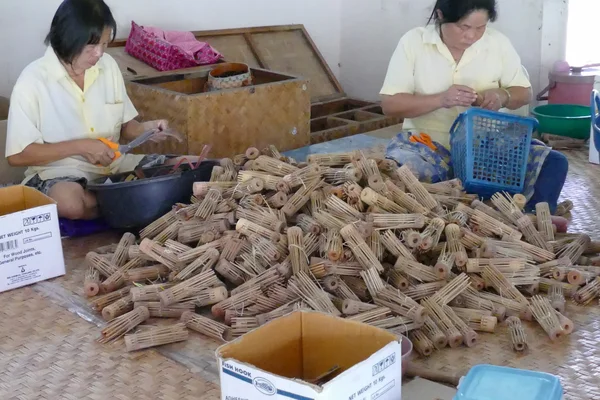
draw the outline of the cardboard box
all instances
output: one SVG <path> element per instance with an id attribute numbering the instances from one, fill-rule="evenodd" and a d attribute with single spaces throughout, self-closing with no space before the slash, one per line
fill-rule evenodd
<path id="1" fill-rule="evenodd" d="M 54 201 L 40 192 L 28 187 L 18 185 L 0 189 L 0 292 L 2 292 L 66 274 L 58 218 L 57 207 Z"/>
<path id="2" fill-rule="evenodd" d="M 401 346 L 398 337 L 382 329 L 316 312 L 298 311 L 273 321 L 217 349 L 221 386 L 221 399 L 226 400 L 292 399 L 301 400 L 399 400 L 401 396 Z M 320 378 L 337 366 L 339 374 L 321 386 L 308 383 Z"/>

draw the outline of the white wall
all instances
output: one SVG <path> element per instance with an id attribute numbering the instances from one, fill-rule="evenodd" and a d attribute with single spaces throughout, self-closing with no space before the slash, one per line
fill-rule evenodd
<path id="1" fill-rule="evenodd" d="M 283 0 L 234 0 L 220 1 L 198 0 L 105 0 L 111 7 L 118 24 L 118 37 L 125 37 L 129 34 L 131 19 L 142 25 L 158 26 L 165 29 L 192 30 L 206 30 L 269 25 L 304 24 L 336 75 L 339 75 L 340 44 L 341 24 L 340 11 L 342 0 L 305 0 L 301 1 Z M 29 63 L 42 55 L 44 50 L 43 40 L 49 28 L 51 20 L 61 0 L 2 0 L 0 7 L 0 95 L 8 96 L 21 70 Z"/>
<path id="2" fill-rule="evenodd" d="M 425 25 L 433 7 L 435 0 L 345 0 L 342 7 L 341 82 L 347 93 L 352 96 L 369 100 L 376 100 L 385 75 L 390 58 L 401 36 L 414 27 Z M 499 18 L 494 27 L 509 37 L 522 59 L 523 63 L 530 74 L 535 93 L 545 86 L 549 67 L 555 60 L 564 58 L 564 39 L 566 35 L 566 0 L 498 0 L 499 8 Z"/>

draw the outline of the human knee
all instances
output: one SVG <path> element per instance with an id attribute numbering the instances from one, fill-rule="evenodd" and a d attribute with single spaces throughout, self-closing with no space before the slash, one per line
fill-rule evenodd
<path id="1" fill-rule="evenodd" d="M 84 219 L 87 213 L 86 203 L 82 197 L 74 197 L 69 199 L 61 199 L 57 200 L 57 205 L 58 213 L 60 217 L 69 219 L 74 220 Z"/>
<path id="2" fill-rule="evenodd" d="M 78 183 L 62 182 L 53 186 L 47 194 L 57 202 L 58 213 L 60 217 L 75 220 L 84 219 L 88 219 L 90 214 L 90 210 L 96 208 L 96 201 L 94 195 L 85 191 Z"/>
<path id="3" fill-rule="evenodd" d="M 551 150 L 546 160 L 546 163 L 550 164 L 554 170 L 558 173 L 562 173 L 566 174 L 568 172 L 569 164 L 567 157 L 563 153 L 553 150 Z"/>

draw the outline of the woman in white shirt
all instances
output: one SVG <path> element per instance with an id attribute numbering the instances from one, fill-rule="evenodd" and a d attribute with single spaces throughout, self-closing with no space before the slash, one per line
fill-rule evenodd
<path id="1" fill-rule="evenodd" d="M 115 60 L 103 51 L 116 35 L 116 22 L 108 6 L 101 0 L 65 0 L 55 13 L 46 42 L 48 46 L 45 55 L 25 68 L 18 79 L 12 92 L 8 121 L 6 156 L 11 166 L 28 167 L 24 183 L 45 193 L 57 202 L 59 216 L 70 219 L 92 219 L 98 216 L 97 203 L 94 195 L 85 189 L 86 182 L 105 175 L 134 170 L 137 166 L 165 162 L 165 156 L 124 155 L 116 159 L 113 151 L 98 139 L 103 137 L 117 143 L 122 138 L 129 142 L 148 130 L 156 130 L 153 140 L 162 140 L 170 135 L 167 121 L 161 120 L 141 123 L 134 119 L 138 114 L 126 92 L 123 77 Z"/>
<path id="2" fill-rule="evenodd" d="M 460 114 L 473 105 L 495 111 L 517 110 L 529 104 L 532 98 L 531 85 L 522 66 L 520 58 L 508 38 L 487 25 L 497 19 L 497 5 L 495 0 L 437 0 L 428 25 L 411 30 L 403 36 L 391 60 L 381 92 L 383 109 L 386 114 L 404 118 L 404 129 L 429 134 L 433 140 L 449 148 L 451 126 Z M 558 152 L 549 150 L 543 146 L 532 146 L 535 158 L 542 166 L 538 168 L 530 163 L 529 168 L 540 174 L 532 178 L 535 185 L 525 193 L 529 198 L 528 208 L 533 210 L 538 202 L 548 202 L 551 210 L 555 209 L 568 172 L 568 162 L 565 156 Z"/>

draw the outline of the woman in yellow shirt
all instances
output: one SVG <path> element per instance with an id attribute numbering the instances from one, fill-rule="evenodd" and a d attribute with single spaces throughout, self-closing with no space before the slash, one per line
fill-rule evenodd
<path id="1" fill-rule="evenodd" d="M 162 120 L 140 123 L 134 119 L 138 114 L 127 94 L 122 74 L 115 60 L 103 51 L 116 35 L 116 22 L 108 6 L 101 0 L 64 0 L 55 14 L 45 43 L 49 46 L 44 56 L 27 66 L 18 79 L 12 92 L 7 131 L 6 156 L 11 165 L 28 167 L 24 183 L 47 194 L 57 201 L 59 216 L 70 219 L 94 219 L 98 214 L 95 196 L 84 188 L 87 181 L 106 175 L 134 170 L 138 166 L 165 162 L 165 156 L 125 155 L 114 160 L 114 152 L 97 138 L 106 138 L 116 143 L 122 138 L 129 142 L 148 130 L 157 130 L 152 140 L 161 140 L 170 135 L 167 122 Z"/>
<path id="2" fill-rule="evenodd" d="M 429 134 L 435 141 L 449 148 L 451 127 L 456 118 L 469 107 L 476 106 L 495 111 L 518 110 L 529 104 L 532 99 L 531 85 L 523 68 L 519 56 L 508 39 L 496 30 L 488 27 L 488 23 L 497 20 L 496 0 L 437 0 L 428 26 L 411 30 L 403 36 L 391 60 L 381 93 L 383 110 L 386 114 L 404 118 L 404 129 Z M 534 206 L 537 202 L 548 201 L 551 209 L 555 208 L 568 171 L 568 162 L 562 154 L 552 151 L 545 159 L 535 185 L 535 190 L 529 204 Z"/>

